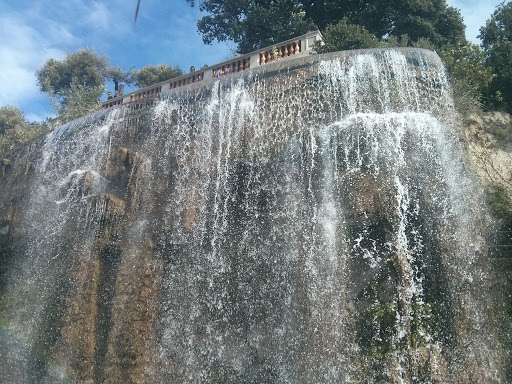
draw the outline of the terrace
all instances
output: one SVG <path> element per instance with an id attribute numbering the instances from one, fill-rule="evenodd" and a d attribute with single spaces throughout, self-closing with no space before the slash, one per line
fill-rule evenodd
<path id="1" fill-rule="evenodd" d="M 209 79 L 220 78 L 236 73 L 268 64 L 280 60 L 288 60 L 309 55 L 313 53 L 313 48 L 316 41 L 322 41 L 322 34 L 318 31 L 313 31 L 298 37 L 243 55 L 238 56 L 227 61 L 211 66 L 206 66 L 187 74 L 164 81 L 142 89 L 113 98 L 102 103 L 103 108 L 106 109 L 127 104 L 144 102 L 157 97 L 163 92 L 182 87 Z"/>

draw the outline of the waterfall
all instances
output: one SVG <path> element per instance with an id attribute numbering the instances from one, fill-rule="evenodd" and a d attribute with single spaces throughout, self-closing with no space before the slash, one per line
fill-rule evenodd
<path id="1" fill-rule="evenodd" d="M 145 105 L 134 104 L 90 115 L 55 129 L 28 154 L 18 153 L 5 176 L 6 184 L 0 191 L 2 213 L 9 211 L 8 232 L 0 242 L 2 261 L 0 352 L 0 381 L 14 383 L 41 382 L 179 382 L 202 383 L 496 382 L 505 380 L 506 361 L 493 311 L 493 270 L 489 267 L 482 191 L 464 160 L 446 73 L 436 53 L 418 49 L 380 49 L 320 55 L 232 75 L 202 87 L 176 89 Z"/>

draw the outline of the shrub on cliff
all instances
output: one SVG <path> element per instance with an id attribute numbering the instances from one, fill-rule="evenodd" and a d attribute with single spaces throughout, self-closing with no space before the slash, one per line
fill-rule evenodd
<path id="1" fill-rule="evenodd" d="M 0 154 L 1 154 L 12 149 L 17 145 L 28 141 L 46 132 L 48 129 L 47 125 L 43 123 L 28 123 L 25 119 L 22 112 L 17 108 L 13 106 L 5 106 L 0 108 Z"/>

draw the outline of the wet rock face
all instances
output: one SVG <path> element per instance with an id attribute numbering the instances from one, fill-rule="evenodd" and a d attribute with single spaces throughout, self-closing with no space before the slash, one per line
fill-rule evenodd
<path id="1" fill-rule="evenodd" d="M 0 312 L 9 332 L 0 331 L 0 381 L 16 383 L 48 381 L 163 383 L 168 382 L 450 382 L 503 381 L 505 365 L 497 328 L 485 308 L 493 308 L 493 271 L 487 268 L 485 228 L 481 226 L 480 189 L 466 169 L 450 118 L 449 89 L 437 56 L 423 50 L 381 50 L 316 56 L 295 64 L 277 63 L 264 71 L 236 74 L 198 89 L 181 89 L 142 107 L 135 105 L 102 112 L 62 126 L 41 140 L 3 159 L 0 188 Z"/>

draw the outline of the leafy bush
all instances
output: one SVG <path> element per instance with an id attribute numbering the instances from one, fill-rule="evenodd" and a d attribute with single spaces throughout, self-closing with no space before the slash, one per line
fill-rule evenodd
<path id="1" fill-rule="evenodd" d="M 31 140 L 32 139 L 48 131 L 48 126 L 43 123 L 28 123 L 25 119 L 22 112 L 17 108 L 13 106 L 5 106 L 0 108 L 0 154 L 12 150 L 15 146 Z"/>
<path id="2" fill-rule="evenodd" d="M 345 50 L 378 47 L 381 43 L 371 33 L 359 25 L 354 24 L 350 24 L 347 18 L 344 18 L 336 24 L 328 25 L 323 35 L 323 44 L 317 44 L 315 47 L 315 52 L 322 53 Z"/>

